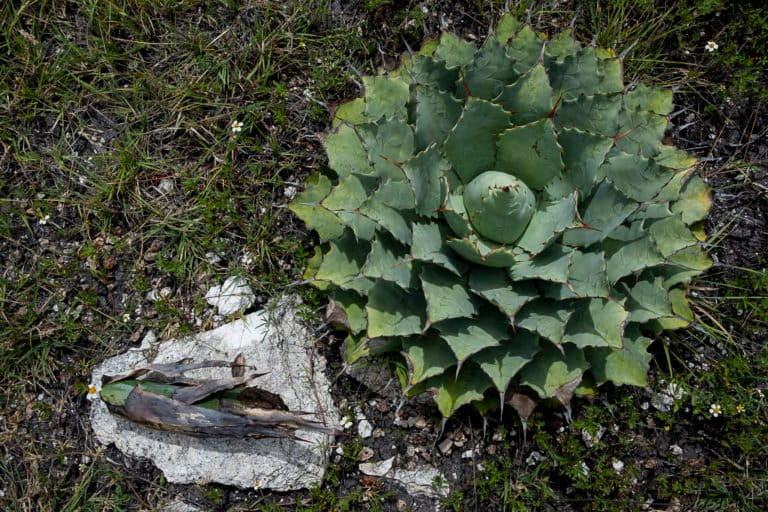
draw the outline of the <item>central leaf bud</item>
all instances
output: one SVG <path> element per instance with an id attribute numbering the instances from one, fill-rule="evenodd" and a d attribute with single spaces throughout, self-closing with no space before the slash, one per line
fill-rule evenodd
<path id="1" fill-rule="evenodd" d="M 514 243 L 524 232 L 535 211 L 536 201 L 534 194 L 522 181 L 509 174 L 496 171 L 486 171 L 477 176 L 465 186 L 463 194 L 464 205 L 470 221 L 474 229 L 484 237 L 497 243 L 508 244 Z"/>

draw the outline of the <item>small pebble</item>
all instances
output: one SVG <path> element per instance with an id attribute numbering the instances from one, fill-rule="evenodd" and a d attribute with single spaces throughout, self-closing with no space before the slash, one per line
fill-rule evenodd
<path id="1" fill-rule="evenodd" d="M 358 455 L 359 461 L 364 462 L 369 460 L 374 456 L 374 452 L 372 448 L 368 447 L 363 447 L 360 451 Z"/>
<path id="2" fill-rule="evenodd" d="M 440 451 L 443 455 L 448 455 L 450 452 L 453 445 L 453 441 L 450 439 L 445 439 L 445 440 L 441 442 L 438 446 L 438 447 Z"/>

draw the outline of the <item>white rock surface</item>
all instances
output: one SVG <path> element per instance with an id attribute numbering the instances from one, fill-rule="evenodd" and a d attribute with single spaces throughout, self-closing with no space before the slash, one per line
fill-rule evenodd
<path id="1" fill-rule="evenodd" d="M 365 475 L 381 477 L 387 475 L 392 469 L 395 458 L 394 456 L 382 461 L 363 463 L 359 464 L 358 469 Z"/>
<path id="2" fill-rule="evenodd" d="M 203 483 L 214 482 L 251 489 L 256 481 L 273 490 L 285 491 L 309 487 L 322 479 L 328 459 L 332 437 L 321 433 L 302 431 L 297 432 L 306 442 L 270 439 L 227 439 L 199 438 L 175 433 L 158 431 L 110 414 L 102 401 L 97 398 L 92 401 L 90 416 L 95 435 L 101 443 L 114 445 L 129 456 L 150 458 L 171 483 Z M 329 382 L 325 375 L 325 360 L 316 353 L 310 358 L 313 339 L 296 318 L 293 299 L 286 299 L 273 308 L 257 312 L 213 330 L 191 337 L 159 343 L 154 350 L 133 349 L 105 361 L 94 369 L 91 383 L 99 389 L 102 375 L 114 375 L 155 362 L 166 363 L 188 358 L 197 361 L 212 359 L 232 360 L 238 353 L 243 353 L 247 363 L 255 366 L 257 371 L 270 371 L 267 375 L 255 379 L 254 385 L 280 395 L 290 410 L 309 412 L 330 425 L 337 425 L 339 414 L 329 393 Z M 210 368 L 188 372 L 189 376 L 200 378 L 217 378 L 229 375 L 228 368 Z"/>
<path id="3" fill-rule="evenodd" d="M 450 489 L 445 478 L 435 467 L 428 465 L 422 465 L 413 470 L 396 469 L 392 478 L 404 486 L 410 495 L 423 495 L 431 497 L 444 497 L 449 494 Z M 435 486 L 435 482 L 442 482 L 440 486 Z"/>
<path id="4" fill-rule="evenodd" d="M 371 423 L 367 419 L 363 418 L 359 423 L 357 428 L 359 436 L 364 439 L 371 437 L 374 429 Z"/>
<path id="5" fill-rule="evenodd" d="M 209 289 L 205 297 L 208 304 L 217 308 L 219 314 L 226 316 L 248 308 L 255 302 L 255 295 L 244 279 L 236 276 L 231 276 L 221 285 L 214 286 Z"/>
<path id="6" fill-rule="evenodd" d="M 178 499 L 163 506 L 160 510 L 160 512 L 202 512 L 202 509 L 195 506 L 189 504 L 180 499 Z"/>

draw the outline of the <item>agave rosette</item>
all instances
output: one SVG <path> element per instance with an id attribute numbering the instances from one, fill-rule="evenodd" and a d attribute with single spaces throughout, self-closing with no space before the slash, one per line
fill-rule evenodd
<path id="1" fill-rule="evenodd" d="M 445 418 L 467 402 L 486 408 L 512 389 L 530 389 L 543 398 L 556 397 L 566 404 L 576 389 L 588 390 L 604 383 L 646 385 L 650 339 L 641 333 L 683 327 L 694 319 L 686 299 L 686 283 L 711 265 L 692 228 L 705 217 L 710 205 L 709 188 L 692 170 L 696 159 L 661 142 L 672 107 L 672 91 L 623 83 L 621 62 L 612 51 L 581 46 L 568 31 L 549 39 L 506 15 L 480 48 L 449 33 L 406 58 L 396 71 L 364 77 L 365 95 L 339 106 L 325 143 L 333 178 L 318 173 L 309 178 L 306 189 L 289 206 L 323 241 L 306 273 L 316 287 L 333 291 L 329 319 L 349 330 L 345 353 L 350 363 L 365 355 L 390 351 L 402 355 L 408 367 L 401 377 L 407 394 L 431 389 Z"/>

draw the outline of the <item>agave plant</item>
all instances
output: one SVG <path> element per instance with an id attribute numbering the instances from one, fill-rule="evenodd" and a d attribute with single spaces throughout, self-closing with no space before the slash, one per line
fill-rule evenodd
<path id="1" fill-rule="evenodd" d="M 323 241 L 306 273 L 315 286 L 332 292 L 329 319 L 349 330 L 345 351 L 348 360 L 390 351 L 408 363 L 401 377 L 407 395 L 431 389 L 445 418 L 470 402 L 485 410 L 501 404 L 517 390 L 534 392 L 541 398 L 555 397 L 567 405 L 575 391 L 589 391 L 604 383 L 645 385 L 650 357 L 646 334 L 685 326 L 694 318 L 686 299 L 686 284 L 712 264 L 700 246 L 700 222 L 710 207 L 709 188 L 692 170 L 696 159 L 661 142 L 672 107 L 672 91 L 623 82 L 622 63 L 611 50 L 581 46 L 568 31 L 549 39 L 506 15 L 480 48 L 449 33 L 406 58 L 396 71 L 363 77 L 365 94 L 338 107 L 325 146 L 333 176 L 314 174 L 290 207 Z"/>

